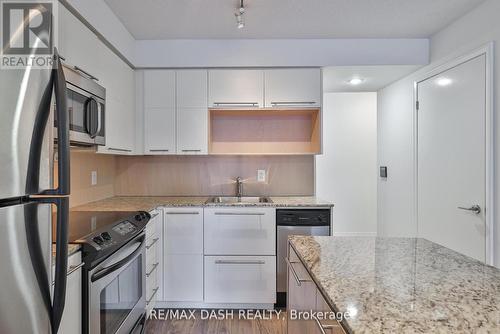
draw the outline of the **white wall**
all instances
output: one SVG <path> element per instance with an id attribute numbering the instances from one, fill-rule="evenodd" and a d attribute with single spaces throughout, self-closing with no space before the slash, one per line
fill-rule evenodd
<path id="1" fill-rule="evenodd" d="M 377 230 L 377 185 L 376 181 L 377 171 L 377 146 L 377 93 L 325 93 L 323 105 L 323 154 L 316 157 L 316 196 L 335 203 L 333 224 L 335 235 L 375 235 Z"/>
<path id="2" fill-rule="evenodd" d="M 135 40 L 133 37 L 105 2 L 104 0 L 61 0 L 61 2 L 75 10 L 97 30 L 100 35 L 123 55 L 130 63 L 135 62 L 133 58 L 135 50 Z"/>
<path id="3" fill-rule="evenodd" d="M 305 66 L 314 66 L 321 67 L 325 66 L 366 65 L 419 65 L 428 64 L 429 56 L 428 39 L 266 39 L 240 39 L 212 40 L 136 40 L 135 66 L 140 68 L 185 67 L 255 67 L 278 66 L 282 67 Z"/>
<path id="4" fill-rule="evenodd" d="M 378 209 L 379 223 L 379 231 L 382 235 L 405 234 L 416 230 L 416 222 L 407 218 L 412 216 L 411 207 L 407 203 L 413 201 L 413 192 L 411 186 L 413 160 L 411 155 L 412 147 L 411 138 L 412 134 L 413 80 L 419 75 L 457 56 L 462 55 L 491 41 L 500 44 L 500 20 L 498 19 L 500 11 L 500 0 L 488 0 L 463 17 L 457 20 L 431 38 L 431 64 L 418 72 L 383 89 L 379 93 L 379 121 L 378 127 L 379 141 L 378 145 L 379 157 L 379 164 L 385 164 L 389 166 L 389 177 L 387 182 L 379 181 L 378 195 L 379 199 Z M 496 266 L 500 267 L 500 211 L 497 207 L 496 214 Z M 495 170 L 496 175 L 500 175 L 500 137 L 497 130 L 495 141 L 496 166 Z M 500 118 L 498 114 L 499 89 L 495 86 L 495 111 L 496 127 L 500 130 Z M 495 80 L 498 84 L 500 77 L 500 53 L 497 49 L 495 56 Z M 495 183 L 495 188 L 498 204 L 498 196 L 500 192 L 500 182 L 497 176 Z M 391 178 L 391 173 L 397 177 Z"/>

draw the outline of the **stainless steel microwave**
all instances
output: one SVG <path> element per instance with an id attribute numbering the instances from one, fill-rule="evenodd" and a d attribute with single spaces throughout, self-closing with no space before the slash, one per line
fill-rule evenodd
<path id="1" fill-rule="evenodd" d="M 105 145 L 105 128 L 106 92 L 105 88 L 98 84 L 96 78 L 76 66 L 72 67 L 64 65 L 63 69 L 66 81 L 67 97 L 67 106 L 69 117 L 69 124 L 70 140 L 71 144 L 88 146 L 99 145 Z M 57 127 L 57 118 L 55 118 L 55 127 Z M 54 131 L 55 138 L 57 138 L 57 131 Z"/>

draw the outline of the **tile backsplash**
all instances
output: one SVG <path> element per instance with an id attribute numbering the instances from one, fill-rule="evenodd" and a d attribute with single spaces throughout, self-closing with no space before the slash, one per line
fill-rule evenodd
<path id="1" fill-rule="evenodd" d="M 261 195 L 279 196 L 296 195 L 314 195 L 314 156 L 298 156 L 165 156 L 117 157 L 117 173 L 115 185 L 116 195 L 183 196 L 235 195 L 235 178 L 239 176 L 244 180 L 243 191 L 244 195 L 256 196 Z M 257 182 L 257 170 L 266 170 L 266 182 Z"/>
<path id="2" fill-rule="evenodd" d="M 239 176 L 243 179 L 243 195 L 254 196 L 266 195 L 273 196 L 301 196 L 314 195 L 314 156 L 146 156 L 112 156 L 83 151 L 71 151 L 71 195 L 70 206 L 75 206 L 113 196 L 199 196 L 222 195 L 231 196 L 235 194 L 235 178 Z M 266 178 L 265 182 L 257 182 L 257 170 L 265 170 Z M 97 185 L 91 185 L 91 171 L 97 171 Z"/>

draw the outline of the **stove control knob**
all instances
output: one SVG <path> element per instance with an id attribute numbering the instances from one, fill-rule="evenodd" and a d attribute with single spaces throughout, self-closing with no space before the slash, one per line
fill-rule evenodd
<path id="1" fill-rule="evenodd" d="M 138 213 L 135 217 L 135 218 L 137 221 L 141 221 L 142 220 L 142 216 L 139 214 Z"/>
<path id="2" fill-rule="evenodd" d="M 102 237 L 101 236 L 97 236 L 93 238 L 93 240 L 96 244 L 101 245 L 105 242 L 104 241 Z"/>
<path id="3" fill-rule="evenodd" d="M 107 241 L 111 240 L 111 235 L 107 232 L 103 232 L 101 235 L 102 239 L 105 239 L 103 240 Z"/>

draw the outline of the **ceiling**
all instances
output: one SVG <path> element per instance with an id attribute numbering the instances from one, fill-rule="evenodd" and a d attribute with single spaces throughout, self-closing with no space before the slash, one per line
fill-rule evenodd
<path id="1" fill-rule="evenodd" d="M 425 38 L 430 36 L 484 1 L 485 0 L 245 0 L 246 13 L 244 19 L 246 25 L 244 29 L 237 29 L 234 13 L 240 0 L 104 0 L 136 39 L 214 39 L 249 38 Z"/>
<path id="2" fill-rule="evenodd" d="M 406 65 L 398 65 L 394 66 L 341 66 L 327 67 L 323 68 L 323 92 L 375 92 L 417 70 L 420 66 Z M 353 78 L 360 78 L 364 81 L 361 84 L 354 86 L 347 82 Z"/>

